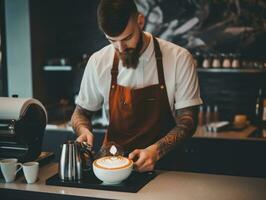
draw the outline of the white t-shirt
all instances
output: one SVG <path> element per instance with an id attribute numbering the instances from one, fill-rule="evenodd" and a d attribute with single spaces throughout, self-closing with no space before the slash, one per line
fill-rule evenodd
<path id="1" fill-rule="evenodd" d="M 193 62 L 193 59 L 190 53 L 185 49 L 179 46 L 164 40 L 157 38 L 159 43 L 163 58 L 163 62 L 164 74 L 170 106 L 173 110 L 202 104 L 199 88 L 196 68 Z M 109 95 L 111 80 L 111 71 L 115 50 L 111 44 L 94 53 L 90 58 L 85 69 L 76 103 L 85 109 L 92 111 L 96 111 L 100 109 L 103 103 L 108 110 L 109 106 Z M 117 78 L 117 83 L 122 86 L 129 87 L 133 89 L 141 88 L 158 83 L 158 78 L 154 47 L 152 36 L 150 42 L 150 43 L 139 59 L 139 63 L 136 69 L 128 69 L 122 66 L 122 62 L 120 60 L 118 66 L 119 72 Z"/>

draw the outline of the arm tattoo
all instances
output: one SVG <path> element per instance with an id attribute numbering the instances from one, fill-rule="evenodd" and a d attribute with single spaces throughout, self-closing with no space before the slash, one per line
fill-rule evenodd
<path id="1" fill-rule="evenodd" d="M 160 139 L 157 143 L 157 144 L 159 148 L 159 156 L 160 158 L 175 147 L 176 145 L 177 144 L 192 136 L 195 132 L 197 127 L 198 115 L 198 106 L 193 106 L 195 107 L 190 107 L 182 109 L 176 110 L 176 114 L 175 118 L 176 122 L 176 126 L 164 137 Z"/>
<path id="2" fill-rule="evenodd" d="M 73 128 L 77 135 L 80 135 L 81 133 L 80 129 L 83 127 L 88 129 L 88 130 L 92 131 L 92 129 L 91 118 L 94 113 L 95 112 L 91 111 L 85 109 L 78 105 L 77 105 L 74 111 L 71 119 L 71 123 Z"/>

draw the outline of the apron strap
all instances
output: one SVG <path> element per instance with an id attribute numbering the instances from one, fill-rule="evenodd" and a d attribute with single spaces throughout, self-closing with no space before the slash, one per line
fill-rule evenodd
<path id="1" fill-rule="evenodd" d="M 115 87 L 113 86 L 117 85 L 117 79 L 118 71 L 118 67 L 119 59 L 117 54 L 116 52 L 114 53 L 113 66 L 111 70 L 111 78 L 112 76 L 111 81 L 111 87 Z"/>
<path id="2" fill-rule="evenodd" d="M 154 46 L 155 54 L 157 66 L 157 70 L 159 82 L 159 84 L 162 90 L 165 86 L 166 88 L 165 83 L 164 74 L 163 67 L 162 58 L 162 54 L 160 49 L 159 44 L 156 38 L 154 37 L 153 36 Z"/>
<path id="3" fill-rule="evenodd" d="M 168 97 L 168 95 L 165 81 L 164 74 L 162 58 L 162 55 L 160 47 L 158 41 L 155 37 L 153 37 L 154 45 L 155 54 L 157 66 L 158 79 L 160 88 L 164 94 L 165 99 L 168 103 L 169 111 L 171 111 L 172 110 L 170 104 Z"/>

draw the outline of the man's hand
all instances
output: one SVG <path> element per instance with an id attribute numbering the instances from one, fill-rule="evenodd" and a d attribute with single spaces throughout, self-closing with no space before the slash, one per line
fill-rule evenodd
<path id="1" fill-rule="evenodd" d="M 87 129 L 82 127 L 81 129 L 81 133 L 82 132 L 76 140 L 76 141 L 81 142 L 88 142 L 86 143 L 92 146 L 93 144 L 93 134 Z"/>
<path id="2" fill-rule="evenodd" d="M 135 169 L 140 172 L 151 171 L 154 169 L 156 163 L 159 159 L 159 155 L 157 145 L 152 145 L 144 149 L 136 149 L 132 152 L 129 154 L 128 158 L 134 161 Z"/>
<path id="3" fill-rule="evenodd" d="M 73 113 L 72 118 L 71 117 L 72 126 L 74 130 L 78 136 L 77 141 L 80 142 L 86 142 L 90 145 L 93 145 L 93 138 L 91 121 L 91 117 L 94 113 L 95 112 L 91 111 L 85 109 L 78 105 L 77 105 Z"/>

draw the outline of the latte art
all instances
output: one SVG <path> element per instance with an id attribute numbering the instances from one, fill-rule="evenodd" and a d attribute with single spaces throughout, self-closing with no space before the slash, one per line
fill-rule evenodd
<path id="1" fill-rule="evenodd" d="M 129 177 L 132 171 L 133 167 L 133 161 L 125 157 L 121 156 L 105 156 L 94 161 L 93 164 L 93 171 L 95 175 L 99 180 L 103 181 L 104 184 L 117 184 L 126 179 Z"/>
<path id="2" fill-rule="evenodd" d="M 132 164 L 132 161 L 124 157 L 120 156 L 108 156 L 99 159 L 95 161 L 95 166 L 99 168 L 108 169 L 112 170 L 126 168 Z"/>

